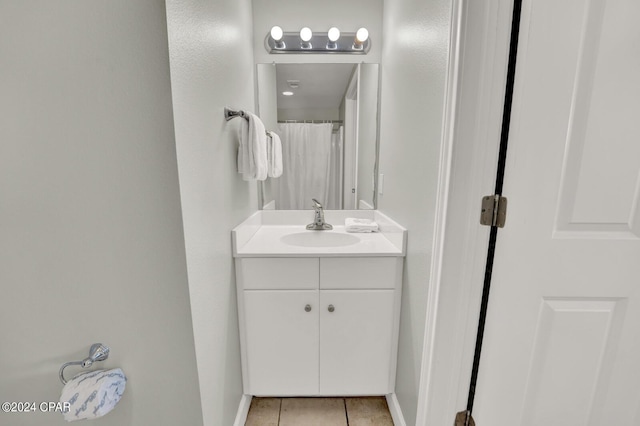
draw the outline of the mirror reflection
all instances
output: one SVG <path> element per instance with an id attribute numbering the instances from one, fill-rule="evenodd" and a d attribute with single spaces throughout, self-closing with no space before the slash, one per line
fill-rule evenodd
<path id="1" fill-rule="evenodd" d="M 269 178 L 260 184 L 261 205 L 266 209 L 312 209 L 311 199 L 318 199 L 326 209 L 374 209 L 376 204 L 375 189 L 377 159 L 378 64 L 328 64 L 291 63 L 287 64 L 257 64 L 258 92 L 258 112 L 267 129 L 275 131 L 282 141 L 283 173 L 280 178 Z"/>

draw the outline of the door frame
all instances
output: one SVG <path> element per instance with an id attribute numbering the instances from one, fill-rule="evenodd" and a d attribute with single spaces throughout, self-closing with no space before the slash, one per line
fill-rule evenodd
<path id="1" fill-rule="evenodd" d="M 465 409 L 473 358 L 490 228 L 479 225 L 480 201 L 482 196 L 493 194 L 496 174 L 509 45 L 510 28 L 513 0 L 500 0 L 493 2 L 477 2 L 466 0 L 453 0 L 452 5 L 448 68 L 444 103 L 443 136 L 441 143 L 434 232 L 419 386 L 416 426 L 452 424 L 456 413 Z M 520 46 L 526 46 L 531 3 L 525 0 L 522 12 Z M 512 133 L 518 124 L 512 120 Z M 514 98 L 514 111 L 518 107 Z M 516 93 L 519 84 L 516 76 Z"/>

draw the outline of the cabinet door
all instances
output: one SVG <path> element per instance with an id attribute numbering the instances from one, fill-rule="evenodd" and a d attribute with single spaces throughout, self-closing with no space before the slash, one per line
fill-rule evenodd
<path id="1" fill-rule="evenodd" d="M 319 350 L 318 329 L 319 325 L 318 290 L 244 290 L 244 303 L 246 338 L 246 345 L 249 391 L 251 395 L 266 396 L 318 395 L 318 372 Z"/>
<path id="2" fill-rule="evenodd" d="M 320 295 L 320 394 L 325 395 L 377 395 L 390 393 L 390 372 L 393 322 L 394 290 L 321 290 Z"/>

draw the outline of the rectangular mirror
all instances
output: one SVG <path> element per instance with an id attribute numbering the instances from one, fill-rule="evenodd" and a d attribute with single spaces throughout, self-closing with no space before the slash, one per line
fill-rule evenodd
<path id="1" fill-rule="evenodd" d="M 283 162 L 283 175 L 278 178 L 271 178 L 259 183 L 259 205 L 266 209 L 292 210 L 311 209 L 311 198 L 319 200 L 326 209 L 374 209 L 376 205 L 376 184 L 377 180 L 379 69 L 378 64 L 326 64 L 297 63 L 277 64 L 257 64 L 258 98 L 258 113 L 268 130 L 272 130 L 280 136 L 282 142 Z"/>

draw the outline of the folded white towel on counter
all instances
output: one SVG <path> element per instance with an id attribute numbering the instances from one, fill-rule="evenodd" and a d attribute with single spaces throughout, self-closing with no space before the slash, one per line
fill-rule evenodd
<path id="1" fill-rule="evenodd" d="M 282 146 L 280 137 L 276 133 L 272 131 L 268 131 L 267 144 L 268 170 L 268 177 L 276 178 L 281 176 L 283 171 L 282 156 Z"/>
<path id="2" fill-rule="evenodd" d="M 238 172 L 242 174 L 244 180 L 266 180 L 268 172 L 267 141 L 265 127 L 259 117 L 249 112 L 244 112 L 247 118 L 242 120 L 240 131 L 240 139 L 237 162 L 238 168 Z"/>
<path id="3" fill-rule="evenodd" d="M 378 232 L 378 224 L 374 221 L 369 219 L 351 218 L 345 218 L 345 228 L 346 232 L 358 233 L 369 232 Z"/>
<path id="4" fill-rule="evenodd" d="M 103 416 L 112 410 L 121 398 L 125 389 L 127 380 L 123 372 L 120 368 L 108 370 L 97 370 L 79 374 L 65 384 L 59 401 L 63 404 L 63 416 L 68 422 L 85 419 L 91 419 Z M 66 406 L 70 409 L 65 410 Z"/>

